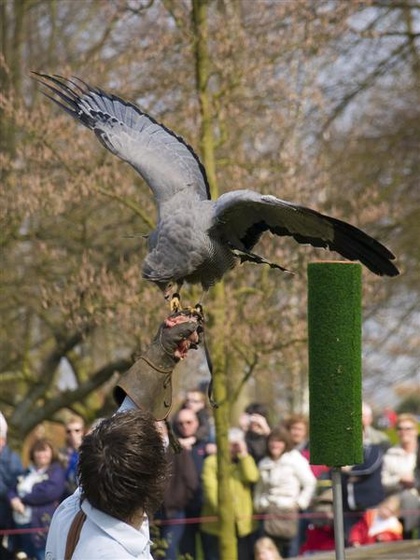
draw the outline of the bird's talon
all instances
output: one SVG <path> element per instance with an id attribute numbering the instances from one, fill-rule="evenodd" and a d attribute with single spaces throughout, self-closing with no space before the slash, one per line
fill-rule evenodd
<path id="1" fill-rule="evenodd" d="M 193 309 L 191 311 L 192 315 L 196 315 L 199 319 L 199 320 L 203 321 L 204 319 L 204 313 L 203 306 L 199 303 L 197 303 Z"/>
<path id="2" fill-rule="evenodd" d="M 172 313 L 175 313 L 181 311 L 181 301 L 180 296 L 178 293 L 174 293 L 172 296 L 170 303 L 170 308 Z"/>

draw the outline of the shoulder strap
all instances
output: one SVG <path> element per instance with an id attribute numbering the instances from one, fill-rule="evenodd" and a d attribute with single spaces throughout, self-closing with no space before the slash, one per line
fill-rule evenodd
<path id="1" fill-rule="evenodd" d="M 68 533 L 66 542 L 65 555 L 65 560 L 71 560 L 75 549 L 79 540 L 80 535 L 84 522 L 86 518 L 86 514 L 80 509 L 75 516 L 73 520 Z"/>

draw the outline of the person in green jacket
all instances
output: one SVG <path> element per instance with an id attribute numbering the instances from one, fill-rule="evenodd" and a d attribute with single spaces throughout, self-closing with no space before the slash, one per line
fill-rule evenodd
<path id="1" fill-rule="evenodd" d="M 259 473 L 256 463 L 248 451 L 242 430 L 233 427 L 229 432 L 229 441 L 232 463 L 231 462 L 230 484 L 231 496 L 234 501 L 234 508 L 238 553 L 238 560 L 253 560 L 253 545 L 257 523 L 253 518 L 253 510 L 252 487 L 257 481 L 259 477 Z M 218 488 L 217 465 L 217 455 L 210 455 L 204 461 L 202 476 L 204 499 L 202 515 L 205 519 L 201 524 L 201 530 L 203 534 L 204 556 L 205 560 L 220 560 L 218 545 L 218 537 L 221 526 L 217 520 L 218 512 Z"/>

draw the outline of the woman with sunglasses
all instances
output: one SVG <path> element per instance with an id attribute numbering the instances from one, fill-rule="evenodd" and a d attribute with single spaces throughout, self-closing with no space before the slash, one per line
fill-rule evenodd
<path id="1" fill-rule="evenodd" d="M 413 530 L 420 527 L 420 499 L 419 495 L 420 485 L 420 450 L 418 428 L 418 422 L 415 416 L 408 413 L 398 415 L 396 427 L 398 442 L 385 453 L 382 471 L 382 482 L 387 495 L 396 494 L 400 497 L 405 539 L 411 539 Z"/>

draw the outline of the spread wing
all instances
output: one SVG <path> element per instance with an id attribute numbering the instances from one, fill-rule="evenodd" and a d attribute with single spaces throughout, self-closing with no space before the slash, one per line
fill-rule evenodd
<path id="1" fill-rule="evenodd" d="M 327 248 L 338 253 L 343 257 L 352 261 L 358 260 L 374 273 L 378 275 L 396 276 L 400 273 L 392 261 L 395 257 L 385 246 L 359 229 L 345 222 L 304 207 L 287 202 L 270 195 L 261 195 L 253 191 L 245 190 L 237 190 L 222 195 L 215 203 L 215 221 L 209 233 L 220 237 L 234 248 L 249 254 L 264 232 L 268 230 L 277 235 L 293 237 L 298 243 Z"/>
<path id="2" fill-rule="evenodd" d="M 133 104 L 113 95 L 108 94 L 97 88 L 93 88 L 76 78 L 77 82 L 60 77 L 34 73 L 39 81 L 48 89 L 43 93 L 78 121 L 95 132 L 100 142 L 114 154 L 131 165 L 143 178 L 152 190 L 159 210 L 181 190 L 184 201 L 189 195 L 205 200 L 210 198 L 205 170 L 192 148 L 173 132 L 158 123 Z"/>

